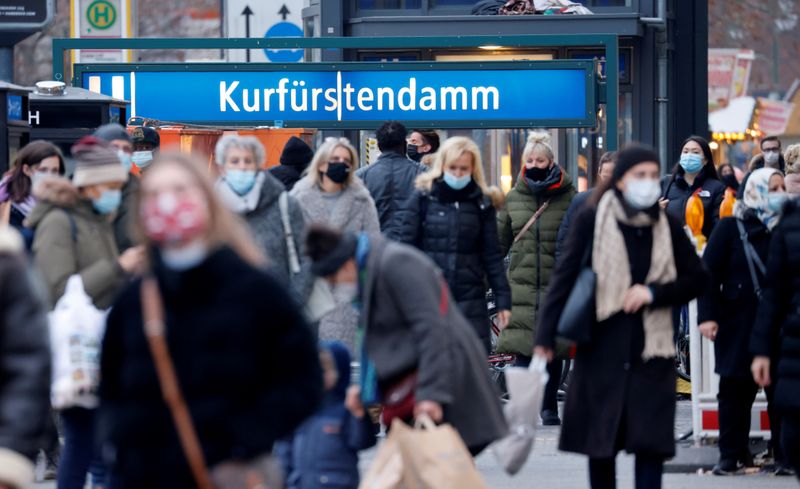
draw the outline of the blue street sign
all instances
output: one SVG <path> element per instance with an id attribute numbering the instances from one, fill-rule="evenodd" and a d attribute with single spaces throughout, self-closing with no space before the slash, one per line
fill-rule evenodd
<path id="1" fill-rule="evenodd" d="M 284 21 L 275 24 L 266 31 L 264 38 L 283 37 L 303 37 L 304 34 L 301 28 L 293 23 Z M 264 53 L 271 62 L 289 63 L 302 61 L 304 53 L 303 49 L 298 49 L 294 50 L 288 49 L 275 50 L 271 49 L 264 49 Z"/>
<path id="2" fill-rule="evenodd" d="M 75 66 L 84 86 L 89 86 L 90 77 L 99 77 L 101 91 L 111 85 L 109 79 L 114 76 L 126 76 L 125 93 L 130 95 L 132 115 L 167 121 L 200 123 L 262 125 L 281 121 L 287 127 L 315 127 L 319 128 L 356 127 L 370 128 L 390 118 L 425 127 L 570 127 L 595 126 L 595 80 L 591 61 L 540 61 L 522 63 L 432 63 L 344 64 L 246 65 L 239 71 L 232 70 L 229 65 L 198 66 L 193 71 L 166 71 L 163 66 L 137 65 L 138 71 L 125 73 L 110 71 L 111 66 L 99 67 Z"/>

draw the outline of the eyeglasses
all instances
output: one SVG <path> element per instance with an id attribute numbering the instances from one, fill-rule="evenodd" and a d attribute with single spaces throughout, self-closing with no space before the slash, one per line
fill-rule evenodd
<path id="1" fill-rule="evenodd" d="M 765 148 L 761 151 L 764 153 L 779 153 L 781 149 L 777 148 Z"/>

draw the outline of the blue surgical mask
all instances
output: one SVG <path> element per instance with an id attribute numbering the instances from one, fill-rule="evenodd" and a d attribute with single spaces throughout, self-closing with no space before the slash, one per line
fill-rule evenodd
<path id="1" fill-rule="evenodd" d="M 256 171 L 238 170 L 228 170 L 226 173 L 224 178 L 232 190 L 238 195 L 242 196 L 251 191 L 256 182 Z"/>
<path id="2" fill-rule="evenodd" d="M 769 192 L 767 198 L 767 206 L 769 210 L 776 213 L 780 213 L 782 210 L 784 205 L 787 201 L 789 197 L 788 193 L 782 192 Z"/>
<path id="3" fill-rule="evenodd" d="M 100 197 L 96 199 L 92 199 L 92 203 L 95 210 L 100 214 L 107 215 L 117 210 L 121 204 L 122 198 L 122 194 L 121 190 L 106 190 L 101 193 Z"/>
<path id="4" fill-rule="evenodd" d="M 464 175 L 463 177 L 457 177 L 447 172 L 443 172 L 443 181 L 454 190 L 459 190 L 463 189 L 471 182 L 472 178 L 471 174 Z"/>
<path id="5" fill-rule="evenodd" d="M 692 174 L 697 173 L 702 169 L 703 165 L 703 157 L 699 155 L 690 153 L 685 153 L 681 155 L 679 163 L 686 173 Z"/>
<path id="6" fill-rule="evenodd" d="M 32 188 L 34 188 L 42 181 L 52 176 L 48 173 L 40 172 L 34 172 L 31 177 L 32 183 Z"/>
<path id="7" fill-rule="evenodd" d="M 131 154 L 121 150 L 118 151 L 118 156 L 122 164 L 126 171 L 126 172 L 130 172 L 132 168 L 133 163 Z"/>
<path id="8" fill-rule="evenodd" d="M 132 163 L 136 165 L 140 169 L 144 169 L 149 166 L 153 159 L 153 151 L 134 151 L 131 156 Z"/>

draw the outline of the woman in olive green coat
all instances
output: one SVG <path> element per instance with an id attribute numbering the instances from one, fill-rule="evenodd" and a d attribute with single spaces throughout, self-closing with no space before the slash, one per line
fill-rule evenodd
<path id="1" fill-rule="evenodd" d="M 510 249 L 509 280 L 512 291 L 512 313 L 510 324 L 500 335 L 496 349 L 497 353 L 511 353 L 517 355 L 517 364 L 524 366 L 530 362 L 539 307 L 542 303 L 555 264 L 558 230 L 575 192 L 571 177 L 555 161 L 553 151 L 549 143 L 549 134 L 545 132 L 534 132 L 529 137 L 522 157 L 523 173 L 508 195 L 505 209 L 498 213 L 498 228 L 501 250 L 505 255 Z M 545 425 L 560 425 L 557 408 L 557 391 L 561 376 L 562 362 L 551 362 L 549 366 L 550 380 L 547 386 L 541 415 Z M 521 231 L 536 212 L 543 208 L 541 214 L 533 225 L 520 235 Z"/>

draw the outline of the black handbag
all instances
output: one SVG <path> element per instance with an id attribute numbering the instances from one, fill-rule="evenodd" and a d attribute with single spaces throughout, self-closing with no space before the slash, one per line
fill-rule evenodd
<path id="1" fill-rule="evenodd" d="M 593 246 L 591 242 L 585 251 L 582 261 L 582 268 L 574 284 L 560 316 L 557 327 L 557 336 L 575 344 L 587 343 L 591 337 L 591 330 L 596 317 L 595 296 L 597 277 L 590 264 Z"/>

